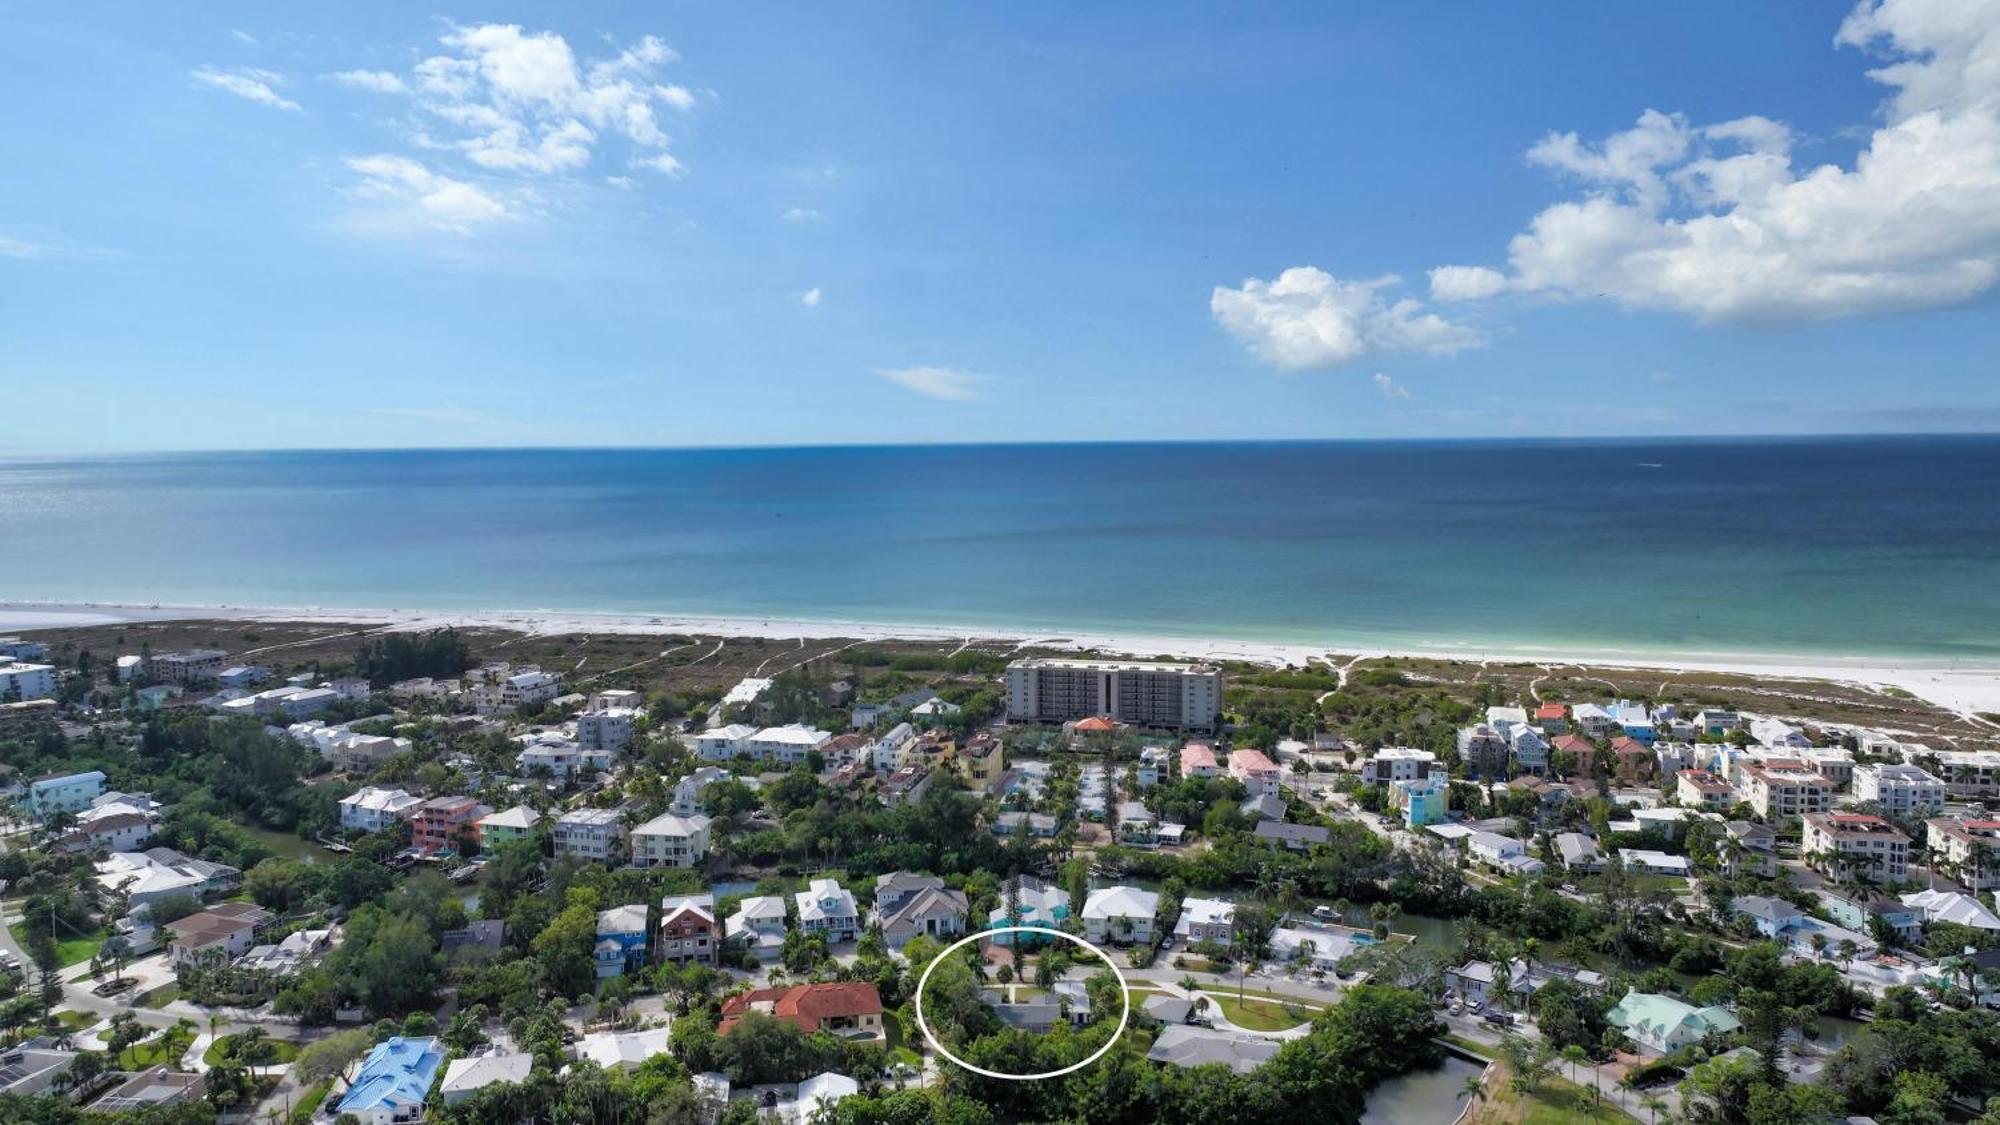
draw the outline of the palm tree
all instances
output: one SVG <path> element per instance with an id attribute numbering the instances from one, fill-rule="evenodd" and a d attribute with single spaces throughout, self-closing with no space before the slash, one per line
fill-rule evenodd
<path id="1" fill-rule="evenodd" d="M 1459 1092 L 1459 1097 L 1472 1099 L 1475 1103 L 1484 1099 L 1485 1094 L 1484 1085 L 1484 1071 L 1467 1078 Z"/>
<path id="2" fill-rule="evenodd" d="M 1641 1103 L 1649 1112 L 1649 1125 L 1657 1125 L 1658 1111 L 1667 1108 L 1667 1102 L 1655 1095 L 1649 1094 L 1644 1097 Z"/>

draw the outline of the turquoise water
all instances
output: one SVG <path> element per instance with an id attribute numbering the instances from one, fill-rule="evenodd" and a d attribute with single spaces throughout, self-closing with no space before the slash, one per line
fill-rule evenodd
<path id="1" fill-rule="evenodd" d="M 722 450 L 310 452 L 0 461 L 0 599 L 657 613 L 1232 638 L 1318 644 L 1883 655 L 2000 659 L 2000 440 L 1989 436 L 1698 441 L 1399 442 L 1000 446 Z"/>

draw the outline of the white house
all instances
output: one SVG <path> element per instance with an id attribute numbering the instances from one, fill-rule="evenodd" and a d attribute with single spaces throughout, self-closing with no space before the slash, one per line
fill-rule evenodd
<path id="1" fill-rule="evenodd" d="M 686 868 L 698 865 L 705 855 L 709 841 L 710 819 L 705 816 L 684 817 L 668 812 L 631 831 L 631 865 L 641 868 L 670 867 Z"/>
<path id="2" fill-rule="evenodd" d="M 740 900 L 738 911 L 725 920 L 726 937 L 748 948 L 764 961 L 775 960 L 781 955 L 787 922 L 787 909 L 783 898 L 776 896 L 749 896 Z"/>
<path id="3" fill-rule="evenodd" d="M 877 771 L 885 773 L 893 772 L 900 766 L 902 753 L 915 741 L 915 730 L 908 722 L 898 724 L 889 731 L 874 741 L 870 749 L 873 768 Z"/>
<path id="4" fill-rule="evenodd" d="M 1618 855 L 1628 871 L 1637 871 L 1660 875 L 1686 877 L 1691 874 L 1689 861 L 1686 857 L 1672 855 L 1653 850 L 1625 848 L 1619 850 Z"/>
<path id="5" fill-rule="evenodd" d="M 632 738 L 635 721 L 642 713 L 628 708 L 611 708 L 584 712 L 575 717 L 577 743 L 586 749 L 615 754 L 629 744 Z"/>
<path id="6" fill-rule="evenodd" d="M 362 788 L 339 802 L 341 828 L 371 833 L 380 831 L 409 817 L 424 800 L 398 788 L 380 788 L 371 786 Z"/>
<path id="7" fill-rule="evenodd" d="M 808 890 L 794 894 L 800 927 L 807 933 L 822 932 L 830 943 L 857 939 L 861 929 L 860 912 L 853 894 L 831 878 L 812 879 Z"/>
<path id="8" fill-rule="evenodd" d="M 28 786 L 27 808 L 36 815 L 45 818 L 57 813 L 74 813 L 90 807 L 93 801 L 106 792 L 106 776 L 101 770 L 92 770 L 80 772 L 48 775 L 34 781 Z"/>
<path id="9" fill-rule="evenodd" d="M 565 812 L 556 820 L 552 835 L 554 853 L 558 856 L 569 856 L 602 862 L 610 859 L 625 838 L 626 833 L 619 811 L 607 808 L 586 808 Z"/>
<path id="10" fill-rule="evenodd" d="M 1174 935 L 1189 945 L 1210 941 L 1227 944 L 1234 939 L 1235 904 L 1229 901 L 1189 897 L 1183 900 L 1182 912 L 1173 929 Z"/>
<path id="11" fill-rule="evenodd" d="M 676 785 L 670 811 L 683 816 L 695 815 L 706 811 L 700 795 L 711 784 L 731 779 L 734 775 L 720 767 L 707 766 L 698 768 L 678 781 Z"/>
<path id="12" fill-rule="evenodd" d="M 1159 897 L 1156 893 L 1129 886 L 1113 886 L 1090 892 L 1082 913 L 1087 938 L 1093 942 L 1123 944 L 1147 944 L 1151 942 Z"/>
<path id="13" fill-rule="evenodd" d="M 1759 718 L 1750 723 L 1749 732 L 1753 740 L 1762 746 L 1773 749 L 1801 749 L 1811 746 L 1811 742 L 1799 728 L 1772 718 Z"/>
<path id="14" fill-rule="evenodd" d="M 705 730 L 695 736 L 695 748 L 698 756 L 709 761 L 726 761 L 741 755 L 745 743 L 757 730 L 744 724 L 730 724 Z"/>
<path id="15" fill-rule="evenodd" d="M 765 728 L 756 732 L 745 740 L 743 748 L 754 757 L 772 761 L 788 766 L 806 762 L 809 754 L 819 749 L 833 737 L 832 733 L 798 724 Z"/>

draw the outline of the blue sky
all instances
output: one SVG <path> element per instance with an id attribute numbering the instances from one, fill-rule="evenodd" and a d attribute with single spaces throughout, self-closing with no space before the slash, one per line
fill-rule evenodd
<path id="1" fill-rule="evenodd" d="M 2000 429 L 1994 282 L 2000 270 L 2000 1 L 1890 0 L 1847 13 L 1825 5 L 995 5 L 201 5 L 0 5 L 0 105 L 0 452 L 307 447 L 1659 434 Z"/>

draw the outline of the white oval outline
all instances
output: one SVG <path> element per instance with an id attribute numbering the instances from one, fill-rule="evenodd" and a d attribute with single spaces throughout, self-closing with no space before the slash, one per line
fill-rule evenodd
<path id="1" fill-rule="evenodd" d="M 1043 1080 L 1072 1073 L 1096 1062 L 1121 1040 L 1128 1025 L 1130 1013 L 1130 985 L 1108 952 L 1077 935 L 1044 926 L 1011 925 L 976 931 L 946 947 L 927 965 L 919 980 L 912 1002 L 919 1028 L 927 1042 L 942 1056 L 963 1069 L 994 1079 L 1017 1081 Z M 1081 946 L 1102 960 L 1110 968 L 1120 985 L 1122 1007 L 1117 1029 L 1096 1052 L 1081 1061 L 1054 1071 L 1023 1075 L 1001 1073 L 967 1063 L 947 1049 L 929 1028 L 922 1011 L 922 995 L 931 973 L 939 962 L 956 950 L 982 938 L 1009 932 L 1046 934 L 1064 939 Z"/>

